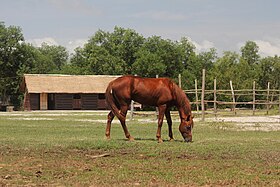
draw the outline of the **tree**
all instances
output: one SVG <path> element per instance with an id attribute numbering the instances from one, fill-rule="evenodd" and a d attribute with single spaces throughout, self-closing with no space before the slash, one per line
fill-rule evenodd
<path id="1" fill-rule="evenodd" d="M 239 56 L 238 54 L 234 52 L 226 51 L 223 56 L 218 59 L 214 65 L 213 71 L 211 73 L 212 77 L 217 79 L 217 87 L 220 89 L 228 89 L 230 80 L 231 80 L 236 83 L 238 78 L 238 70 L 237 65 L 239 62 Z"/>
<path id="2" fill-rule="evenodd" d="M 136 54 L 137 59 L 135 64 L 133 64 L 133 72 L 137 74 L 141 72 L 140 76 L 141 75 L 149 77 L 155 77 L 156 75 L 174 78 L 178 76 L 178 74 L 182 72 L 184 67 L 183 64 L 183 55 L 179 48 L 179 44 L 170 40 L 165 40 L 158 36 L 153 36 L 148 38 L 147 38 L 141 48 Z M 146 73 L 145 71 L 146 68 Z"/>
<path id="3" fill-rule="evenodd" d="M 259 62 L 260 56 L 258 53 L 259 52 L 259 48 L 255 42 L 251 41 L 247 41 L 245 45 L 246 46 L 241 47 L 241 57 L 246 61 L 247 61 L 249 65 L 251 65 L 255 64 Z"/>
<path id="4" fill-rule="evenodd" d="M 81 71 L 86 72 L 89 74 L 132 74 L 132 65 L 136 59 L 136 53 L 144 42 L 144 38 L 133 30 L 129 29 L 124 29 L 119 27 L 115 27 L 113 32 L 111 33 L 100 30 L 95 33 L 84 47 L 77 50 L 74 56 L 71 61 L 72 65 L 70 66 L 81 68 Z"/>
<path id="5" fill-rule="evenodd" d="M 132 66 L 133 72 L 133 74 L 136 74 L 140 76 L 147 77 L 154 77 L 157 75 L 162 76 L 164 75 L 166 71 L 166 67 L 165 65 L 162 61 L 160 57 L 156 54 L 155 53 L 151 53 L 145 50 L 143 51 L 140 50 L 138 53 L 138 57 L 136 61 Z"/>
<path id="6" fill-rule="evenodd" d="M 47 64 L 49 64 L 51 63 L 53 67 L 51 71 L 50 69 L 49 72 L 56 72 L 58 73 L 62 68 L 64 66 L 67 64 L 68 58 L 69 56 L 67 51 L 65 47 L 61 46 L 49 45 L 45 43 L 44 42 L 40 48 L 38 48 L 38 49 L 41 54 L 48 60 L 46 61 L 52 61 Z"/>
<path id="7" fill-rule="evenodd" d="M 262 88 L 265 89 L 267 88 L 267 83 L 270 82 L 273 88 L 278 89 L 280 88 L 280 58 L 279 56 L 275 56 L 273 57 L 266 57 L 262 59 L 261 59 L 259 67 L 260 68 L 259 77 L 259 83 Z"/>
<path id="8" fill-rule="evenodd" d="M 20 28 L 18 27 L 12 26 L 6 27 L 3 22 L 0 22 L 0 78 L 1 76 L 0 83 L 0 94 L 2 98 L 2 101 L 5 103 L 9 102 L 9 98 L 14 95 L 16 95 L 17 89 L 19 84 L 19 80 L 17 74 L 17 72 L 20 66 L 20 59 L 22 55 L 19 51 L 21 47 L 24 40 L 24 38 Z"/>

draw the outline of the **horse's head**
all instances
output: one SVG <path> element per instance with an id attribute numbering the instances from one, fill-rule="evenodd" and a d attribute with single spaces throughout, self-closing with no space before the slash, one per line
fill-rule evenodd
<path id="1" fill-rule="evenodd" d="M 180 127 L 179 125 L 179 129 L 186 143 L 187 142 L 192 142 L 192 135 L 193 121 L 193 117 L 192 115 L 188 115 L 186 119 L 182 119 L 181 122 Z"/>

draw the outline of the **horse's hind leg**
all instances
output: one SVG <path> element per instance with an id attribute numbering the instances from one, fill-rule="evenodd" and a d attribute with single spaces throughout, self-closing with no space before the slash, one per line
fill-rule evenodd
<path id="1" fill-rule="evenodd" d="M 108 115 L 107 121 L 107 125 L 105 134 L 107 139 L 108 139 L 109 141 L 110 137 L 111 123 L 115 116 L 111 110 Z"/>
<path id="2" fill-rule="evenodd" d="M 172 121 L 170 113 L 170 109 L 167 109 L 165 113 L 166 119 L 167 120 L 169 133 L 170 141 L 173 141 L 174 140 L 173 136 L 172 127 Z"/>
<path id="3" fill-rule="evenodd" d="M 119 119 L 120 121 L 125 134 L 126 138 L 128 138 L 129 141 L 133 141 L 134 139 L 130 134 L 128 131 L 126 124 L 126 117 L 127 111 L 129 106 L 127 105 L 123 105 L 125 106 L 121 106 L 121 110 L 120 110 L 122 114 L 123 116 L 124 114 L 124 118 L 123 119 Z"/>
<path id="4" fill-rule="evenodd" d="M 162 143 L 163 141 L 161 137 L 161 130 L 163 122 L 164 115 L 166 108 L 166 106 L 164 105 L 162 105 L 158 107 L 159 111 L 158 120 L 158 127 L 156 136 L 158 140 L 159 143 Z"/>

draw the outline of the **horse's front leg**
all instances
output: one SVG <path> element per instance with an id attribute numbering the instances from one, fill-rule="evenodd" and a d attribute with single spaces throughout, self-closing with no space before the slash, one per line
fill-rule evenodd
<path id="1" fill-rule="evenodd" d="M 158 120 L 158 127 L 156 136 L 158 140 L 159 143 L 162 143 L 163 141 L 161 137 L 161 130 L 163 122 L 164 115 L 166 108 L 166 106 L 164 105 L 162 105 L 158 107 L 159 111 Z"/>
<path id="2" fill-rule="evenodd" d="M 173 136 L 172 125 L 172 121 L 170 113 L 170 109 L 168 109 L 165 111 L 166 121 L 167 119 L 169 133 L 170 141 L 173 141 L 174 140 Z"/>
<path id="3" fill-rule="evenodd" d="M 108 115 L 107 121 L 107 125 L 105 134 L 107 139 L 110 140 L 110 135 L 111 127 L 111 123 L 115 116 L 111 110 Z"/>

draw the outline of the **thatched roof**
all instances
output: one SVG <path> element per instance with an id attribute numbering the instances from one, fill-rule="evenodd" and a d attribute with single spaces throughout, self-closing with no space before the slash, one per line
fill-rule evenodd
<path id="1" fill-rule="evenodd" d="M 45 74 L 25 74 L 23 78 L 23 82 L 21 86 L 22 90 L 26 91 L 29 93 L 105 93 L 105 91 L 109 82 L 115 79 L 120 76 L 100 75 L 65 75 Z"/>

